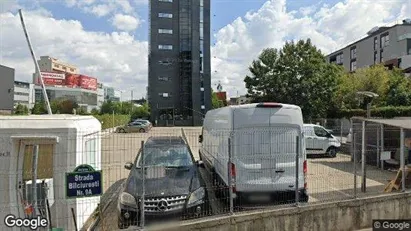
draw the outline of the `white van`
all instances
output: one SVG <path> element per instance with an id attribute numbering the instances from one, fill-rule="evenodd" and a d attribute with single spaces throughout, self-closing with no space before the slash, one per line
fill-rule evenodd
<path id="1" fill-rule="evenodd" d="M 308 201 L 306 179 L 307 167 L 305 147 L 305 141 L 303 137 L 303 119 L 300 107 L 293 105 L 274 103 L 256 103 L 250 104 L 225 107 L 208 111 L 205 117 L 202 132 L 199 138 L 201 145 L 199 152 L 200 158 L 210 172 L 217 190 L 217 196 L 228 195 L 228 163 L 229 157 L 228 138 L 231 137 L 232 179 L 234 196 L 237 202 L 240 197 L 242 202 L 249 202 L 256 203 L 274 199 L 294 200 L 296 187 L 299 191 L 299 201 L 304 202 Z M 298 186 L 296 186 L 296 166 L 297 152 L 298 154 Z"/>
<path id="2" fill-rule="evenodd" d="M 337 153 L 340 149 L 341 145 L 340 141 L 330 133 L 323 127 L 319 125 L 311 124 L 304 124 L 304 134 L 307 154 L 324 155 L 324 154 L 330 157 L 336 157 Z"/>

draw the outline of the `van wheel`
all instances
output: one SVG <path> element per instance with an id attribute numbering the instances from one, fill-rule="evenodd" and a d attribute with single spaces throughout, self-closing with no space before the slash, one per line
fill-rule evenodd
<path id="1" fill-rule="evenodd" d="M 335 158 L 337 155 L 337 149 L 334 147 L 330 147 L 327 151 L 327 156 L 332 157 L 330 158 Z"/>

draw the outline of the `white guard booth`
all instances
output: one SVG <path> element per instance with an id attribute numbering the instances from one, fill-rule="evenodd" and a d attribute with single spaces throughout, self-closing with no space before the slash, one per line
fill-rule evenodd
<path id="1" fill-rule="evenodd" d="M 0 207 L 0 230 L 11 230 L 6 226 L 4 218 L 10 214 L 22 218 L 26 216 L 25 203 L 31 200 L 31 194 L 32 171 L 34 147 L 38 147 L 37 164 L 37 182 L 37 197 L 41 199 L 37 204 L 41 207 L 40 212 L 36 210 L 36 215 L 47 216 L 45 198 L 48 198 L 52 226 L 66 230 L 75 230 L 74 221 L 74 216 L 79 230 L 97 207 L 100 200 L 100 196 L 66 199 L 66 173 L 73 171 L 77 165 L 88 164 L 96 170 L 101 170 L 101 124 L 97 119 L 91 116 L 61 115 L 31 115 L 29 116 L 0 116 Z M 75 216 L 71 215 L 73 208 Z M 19 227 L 13 230 L 20 230 Z"/>

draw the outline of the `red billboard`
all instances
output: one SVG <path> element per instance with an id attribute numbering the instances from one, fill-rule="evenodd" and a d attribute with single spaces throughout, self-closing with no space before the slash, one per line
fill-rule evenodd
<path id="1" fill-rule="evenodd" d="M 97 79 L 95 78 L 83 75 L 81 75 L 79 80 L 79 84 L 81 88 L 92 90 L 97 90 Z"/>
<path id="2" fill-rule="evenodd" d="M 79 81 L 80 75 L 76 74 L 67 74 L 66 77 L 66 86 L 71 87 L 79 87 Z"/>
<path id="3" fill-rule="evenodd" d="M 97 90 L 97 79 L 95 78 L 84 75 L 72 74 L 67 74 L 66 77 L 66 86 L 71 87 L 79 87 L 84 89 L 93 90 Z"/>

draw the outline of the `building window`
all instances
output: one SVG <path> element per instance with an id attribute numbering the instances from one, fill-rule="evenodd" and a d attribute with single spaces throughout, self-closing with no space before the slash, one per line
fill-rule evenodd
<path id="1" fill-rule="evenodd" d="M 173 2 L 173 0 L 158 0 L 161 2 Z"/>
<path id="2" fill-rule="evenodd" d="M 173 34 L 173 30 L 169 29 L 158 29 L 158 33 L 163 34 Z"/>
<path id="3" fill-rule="evenodd" d="M 375 50 L 374 55 L 374 64 L 377 64 L 377 58 L 378 54 Z"/>
<path id="4" fill-rule="evenodd" d="M 171 79 L 168 77 L 161 76 L 157 78 L 159 79 L 157 80 L 164 81 L 168 81 Z"/>
<path id="5" fill-rule="evenodd" d="M 200 23 L 203 23 L 204 19 L 204 12 L 203 7 L 200 7 Z"/>
<path id="6" fill-rule="evenodd" d="M 160 66 L 161 65 L 163 65 L 167 66 L 173 64 L 169 61 L 159 61 Z"/>
<path id="7" fill-rule="evenodd" d="M 160 96 L 164 98 L 168 98 L 172 96 L 171 95 L 170 93 L 159 93 L 159 97 Z"/>
<path id="8" fill-rule="evenodd" d="M 67 68 L 65 67 L 63 67 L 63 70 L 67 70 Z"/>
<path id="9" fill-rule="evenodd" d="M 411 55 L 411 39 L 407 39 L 407 51 L 408 53 L 406 54 Z"/>
<path id="10" fill-rule="evenodd" d="M 357 58 L 356 51 L 356 47 L 352 47 L 350 51 L 351 59 L 356 59 Z"/>
<path id="11" fill-rule="evenodd" d="M 174 16 L 172 14 L 168 13 L 160 13 L 159 12 L 158 17 L 163 18 L 171 18 Z"/>
<path id="12" fill-rule="evenodd" d="M 378 46 L 378 38 L 376 37 L 374 37 L 374 50 L 377 50 Z"/>
<path id="13" fill-rule="evenodd" d="M 158 45 L 158 49 L 163 50 L 172 50 L 173 48 L 173 46 L 171 45 Z"/>
<path id="14" fill-rule="evenodd" d="M 204 32 L 203 23 L 200 23 L 200 38 L 203 38 L 204 36 Z"/>
<path id="15" fill-rule="evenodd" d="M 343 53 L 341 53 L 337 55 L 336 58 L 336 64 L 343 64 Z"/>
<path id="16" fill-rule="evenodd" d="M 351 62 L 351 66 L 350 70 L 353 71 L 355 71 L 357 67 L 356 62 L 356 60 L 352 61 Z"/>
<path id="17" fill-rule="evenodd" d="M 385 51 L 381 50 L 380 53 L 380 63 L 383 63 L 384 61 L 384 53 L 383 52 Z"/>
<path id="18" fill-rule="evenodd" d="M 384 34 L 386 35 L 381 35 L 381 39 L 380 46 L 382 48 L 388 46 L 390 41 L 389 40 L 389 34 Z"/>

